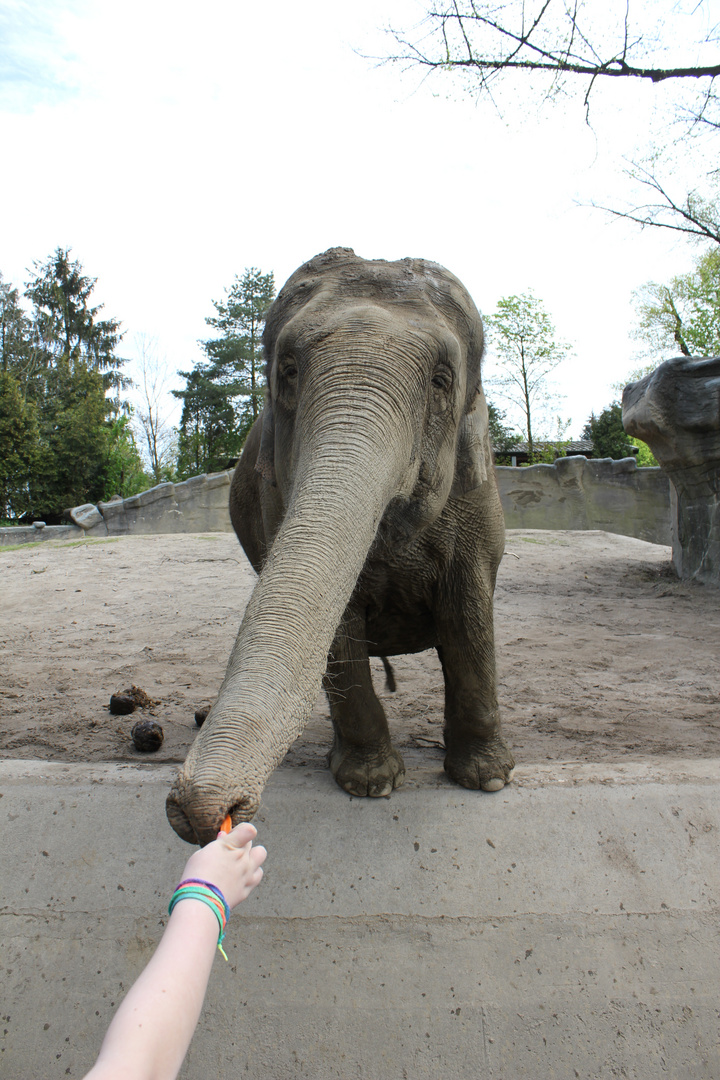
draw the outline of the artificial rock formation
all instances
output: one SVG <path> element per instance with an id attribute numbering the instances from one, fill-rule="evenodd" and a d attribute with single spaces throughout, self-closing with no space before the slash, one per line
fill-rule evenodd
<path id="1" fill-rule="evenodd" d="M 627 386 L 623 394 L 623 424 L 627 433 L 648 443 L 659 463 L 671 480 L 673 561 L 679 577 L 720 585 L 720 358 L 702 359 L 679 357 L 665 362 L 644 378 Z"/>

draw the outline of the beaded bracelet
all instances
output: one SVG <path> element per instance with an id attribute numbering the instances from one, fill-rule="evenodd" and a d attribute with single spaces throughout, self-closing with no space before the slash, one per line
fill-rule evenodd
<path id="1" fill-rule="evenodd" d="M 220 889 L 208 882 L 196 879 L 187 879 L 179 884 L 172 895 L 167 913 L 171 915 L 174 908 L 178 902 L 184 899 L 195 899 L 204 902 L 214 913 L 218 921 L 219 927 L 218 948 L 227 962 L 228 958 L 222 946 L 227 922 L 230 914 L 230 910 Z"/>

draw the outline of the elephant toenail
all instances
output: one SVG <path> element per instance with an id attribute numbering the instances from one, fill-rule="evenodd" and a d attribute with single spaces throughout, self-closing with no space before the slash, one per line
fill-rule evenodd
<path id="1" fill-rule="evenodd" d="M 386 783 L 383 787 L 370 792 L 371 795 L 375 797 L 383 797 L 391 794 L 393 788 L 392 783 Z"/>
<path id="2" fill-rule="evenodd" d="M 482 790 L 489 792 L 495 792 L 502 789 L 505 785 L 505 781 L 501 778 L 497 777 L 481 783 Z"/>

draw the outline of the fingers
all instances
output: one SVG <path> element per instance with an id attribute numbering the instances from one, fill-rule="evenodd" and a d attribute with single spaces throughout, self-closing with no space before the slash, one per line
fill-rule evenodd
<path id="1" fill-rule="evenodd" d="M 253 846 L 250 852 L 250 857 L 256 869 L 260 869 L 267 858 L 267 852 L 264 846 L 260 845 Z M 262 870 L 260 870 L 261 875 L 262 877 Z"/>
<path id="2" fill-rule="evenodd" d="M 244 890 L 245 898 L 259 885 L 263 878 L 264 872 L 261 866 L 257 866 L 249 876 L 245 879 L 244 886 Z"/>
<path id="3" fill-rule="evenodd" d="M 228 841 L 229 845 L 239 849 L 243 848 L 250 844 L 257 834 L 257 828 L 247 821 L 236 826 L 227 834 L 218 834 Z"/>

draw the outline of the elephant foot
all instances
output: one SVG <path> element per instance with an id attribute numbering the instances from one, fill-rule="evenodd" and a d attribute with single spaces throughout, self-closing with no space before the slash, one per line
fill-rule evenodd
<path id="1" fill-rule="evenodd" d="M 330 769 L 339 786 L 351 795 L 363 797 L 381 797 L 389 795 L 393 789 L 402 786 L 405 776 L 405 769 L 402 757 L 389 743 L 378 746 L 369 746 L 344 745 L 336 735 L 328 759 Z"/>
<path id="2" fill-rule="evenodd" d="M 491 792 L 500 790 L 512 780 L 515 762 L 512 753 L 500 734 L 486 741 L 467 742 L 461 745 L 449 747 L 444 762 L 444 770 L 453 781 L 466 788 Z"/>

